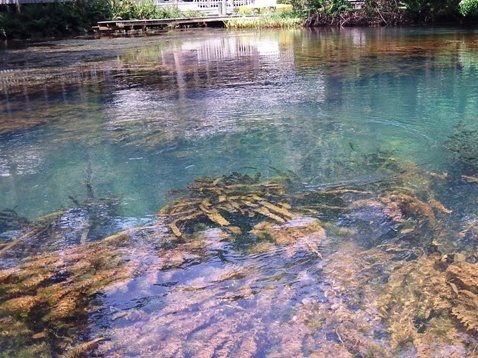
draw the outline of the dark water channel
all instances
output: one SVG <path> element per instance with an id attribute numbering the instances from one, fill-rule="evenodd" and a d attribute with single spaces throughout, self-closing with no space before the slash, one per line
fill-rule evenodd
<path id="1" fill-rule="evenodd" d="M 189 31 L 145 38 L 113 38 L 4 44 L 0 51 L 0 281 L 0 357 L 25 356 L 180 357 L 468 357 L 478 356 L 478 248 L 478 30 L 447 28 L 384 28 L 229 32 L 222 30 Z M 168 203 L 165 218 L 157 212 Z"/>

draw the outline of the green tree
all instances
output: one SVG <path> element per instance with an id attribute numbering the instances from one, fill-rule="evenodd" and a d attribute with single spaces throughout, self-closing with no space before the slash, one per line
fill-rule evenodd
<path id="1" fill-rule="evenodd" d="M 328 15 L 339 15 L 341 12 L 353 9 L 351 3 L 347 0 L 280 0 L 279 3 L 289 3 L 293 6 L 296 11 L 300 11 L 313 12 L 321 11 Z"/>
<path id="2" fill-rule="evenodd" d="M 401 4 L 406 10 L 407 15 L 413 20 L 423 21 L 427 22 L 437 20 L 435 19 L 441 18 L 455 16 L 459 14 L 459 0 L 402 0 Z M 478 0 L 471 0 L 476 1 Z"/>
<path id="3" fill-rule="evenodd" d="M 112 14 L 110 4 L 108 0 L 85 0 L 83 1 L 73 1 L 65 2 L 24 4 L 19 7 L 7 5 L 0 5 L 0 38 L 11 38 L 46 37 L 78 34 L 85 33 L 90 30 L 92 25 L 98 21 L 111 18 Z"/>
<path id="4" fill-rule="evenodd" d="M 459 4 L 459 10 L 461 14 L 465 16 L 468 15 L 478 15 L 478 0 L 461 0 Z"/>

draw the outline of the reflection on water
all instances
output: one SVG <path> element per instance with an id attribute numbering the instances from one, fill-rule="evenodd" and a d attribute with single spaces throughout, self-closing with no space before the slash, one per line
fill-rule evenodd
<path id="1" fill-rule="evenodd" d="M 469 29 L 329 29 L 252 32 L 201 31 L 131 39 L 65 40 L 0 51 L 0 269 L 0 333 L 0 347 L 7 355 L 54 356 L 66 351 L 73 355 L 167 357 L 239 356 L 250 357 L 333 356 L 471 357 L 476 346 L 478 286 L 476 277 L 477 193 L 478 33 Z"/>

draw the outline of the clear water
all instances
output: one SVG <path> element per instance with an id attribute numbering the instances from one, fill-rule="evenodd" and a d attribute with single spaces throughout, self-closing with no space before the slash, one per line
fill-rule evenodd
<path id="1" fill-rule="evenodd" d="M 456 165 L 453 154 L 444 146 L 459 124 L 472 127 L 478 124 L 478 30 L 471 29 L 435 28 L 400 29 L 386 28 L 233 32 L 221 30 L 190 31 L 154 37 L 56 41 L 8 46 L 0 52 L 0 210 L 11 209 L 30 220 L 74 205 L 71 196 L 80 202 L 86 198 L 85 182 L 90 183 L 96 197 L 111 196 L 121 198 L 120 228 L 151 218 L 170 200 L 166 193 L 185 186 L 198 177 L 257 171 L 265 178 L 276 175 L 278 171 L 293 171 L 308 189 L 339 182 L 372 182 L 377 174 L 364 164 L 368 155 L 382 151 L 434 173 L 452 173 Z M 131 356 L 222 356 L 220 349 L 231 354 L 245 351 L 244 356 L 289 356 L 295 352 L 278 332 L 288 330 L 301 341 L 303 355 L 337 349 L 337 343 L 355 354 L 366 354 L 343 344 L 345 339 L 327 319 L 321 330 L 303 338 L 300 333 L 314 325 L 314 316 L 296 307 L 313 307 L 322 302 L 342 301 L 347 289 L 330 299 L 330 288 L 337 281 L 321 279 L 319 273 L 342 272 L 343 267 L 333 267 L 334 254 L 352 258 L 357 251 L 353 247 L 329 248 L 329 267 L 314 256 L 287 255 L 287 247 L 248 256 L 212 238 L 213 249 L 200 259 L 173 271 L 149 271 L 130 283 L 127 290 L 113 288 L 105 294 L 103 303 L 110 311 L 92 319 L 91 337 L 107 334 L 111 342 L 100 350 L 104 354 Z M 445 188 L 443 200 L 457 222 L 478 215 L 475 203 L 478 186 L 468 184 L 460 188 Z M 202 342 L 213 339 L 221 340 L 211 354 L 200 353 Z M 387 335 L 385 328 L 374 327 L 372 337 L 380 344 Z M 141 257 L 160 267 L 158 255 L 149 253 Z M 233 337 L 239 346 L 228 349 L 226 336 Z M 361 314 L 376 314 L 369 306 Z M 235 298 L 223 298 L 234 291 Z M 476 171 L 463 173 L 475 177 Z"/>
<path id="2" fill-rule="evenodd" d="M 271 167 L 295 171 L 305 182 L 318 183 L 349 179 L 362 174 L 353 157 L 383 149 L 414 160 L 435 171 L 446 165 L 443 143 L 459 121 L 475 121 L 477 110 L 476 34 L 472 31 L 459 31 L 444 29 L 345 29 L 320 32 L 302 31 L 243 33 L 208 32 L 168 38 L 77 40 L 7 51 L 3 55 L 1 118 L 3 125 L 19 128 L 2 134 L 0 144 L 0 191 L 4 208 L 14 208 L 20 214 L 32 219 L 71 204 L 67 196 L 83 196 L 87 165 L 91 166 L 92 186 L 98 196 L 109 194 L 123 197 L 124 216 L 152 215 L 166 202 L 164 196 L 170 189 L 182 187 L 197 176 L 216 176 L 253 166 L 267 177 Z"/>

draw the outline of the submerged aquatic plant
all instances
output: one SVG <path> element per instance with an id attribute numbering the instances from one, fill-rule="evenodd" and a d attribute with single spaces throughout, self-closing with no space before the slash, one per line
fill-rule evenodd
<path id="1" fill-rule="evenodd" d="M 80 202 L 74 198 L 69 198 L 78 206 L 67 210 L 63 210 L 45 215 L 31 222 L 10 211 L 5 211 L 3 218 L 0 214 L 0 225 L 3 219 L 9 225 L 22 230 L 17 230 L 13 236 L 0 245 L 0 258 L 9 257 L 12 261 L 38 254 L 40 252 L 53 251 L 58 249 L 94 241 L 100 235 L 105 233 L 116 217 L 120 201 L 116 198 L 95 198 L 92 189 L 88 189 L 86 200 Z"/>
<path id="2" fill-rule="evenodd" d="M 176 237 L 182 236 L 184 231 L 191 231 L 192 227 L 201 220 L 207 224 L 222 227 L 227 227 L 230 232 L 238 234 L 245 230 L 250 229 L 254 217 L 268 218 L 276 222 L 282 223 L 294 217 L 290 205 L 286 202 L 285 183 L 275 180 L 260 182 L 256 178 L 238 173 L 216 178 L 202 178 L 196 179 L 194 184 L 189 185 L 188 190 L 189 195 L 178 198 L 160 210 L 159 215 L 168 217 L 170 221 L 169 226 Z"/>
<path id="3" fill-rule="evenodd" d="M 383 175 L 365 182 L 346 182 L 314 187 L 295 185 L 294 177 L 284 176 L 261 181 L 260 176 L 235 173 L 215 178 L 198 178 L 177 198 L 160 210 L 158 217 L 149 226 L 128 229 L 95 242 L 77 242 L 58 251 L 43 237 L 58 238 L 63 232 L 58 220 L 69 218 L 63 213 L 52 214 L 35 235 L 33 223 L 22 230 L 29 238 L 1 251 L 2 264 L 10 262 L 10 267 L 0 271 L 0 349 L 7 355 L 44 356 L 89 354 L 124 357 L 161 351 L 175 356 L 234 355 L 255 356 L 266 352 L 269 357 L 312 355 L 371 356 L 389 357 L 418 353 L 427 358 L 445 352 L 450 356 L 464 356 L 455 352 L 472 352 L 478 330 L 478 279 L 475 274 L 473 237 L 476 233 L 476 220 L 471 219 L 458 228 L 447 226 L 443 221 L 451 212 L 438 199 L 433 186 L 446 179 L 390 157 L 369 157 L 370 166 Z M 37 250 L 26 250 L 29 256 L 20 261 L 6 261 L 27 243 L 35 243 Z M 87 189 L 87 201 L 75 201 L 81 207 L 102 208 Z M 449 237 L 462 238 L 466 246 L 460 246 Z M 236 245 L 242 239 L 247 245 Z"/>
<path id="4" fill-rule="evenodd" d="M 11 209 L 6 209 L 0 212 L 0 233 L 9 230 L 16 229 L 20 229 L 24 227 L 29 224 L 29 220 L 25 217 L 21 217 L 15 210 Z"/>
<path id="5" fill-rule="evenodd" d="M 475 174 L 478 170 L 478 129 L 468 127 L 463 124 L 463 122 L 459 122 L 455 128 L 455 133 L 451 136 L 449 138 L 445 145 L 447 149 L 454 153 L 456 160 L 466 166 L 470 167 Z"/>
<path id="6" fill-rule="evenodd" d="M 454 254 L 422 256 L 416 261 L 397 263 L 384 288 L 384 293 L 379 302 L 380 311 L 388 327 L 393 351 L 403 350 L 404 345 L 408 351 L 417 351 L 423 356 L 432 357 L 447 351 L 451 354 L 458 354 L 460 346 L 476 345 L 476 333 L 478 329 L 478 281 L 476 275 L 477 264 L 466 262 L 466 256 L 459 253 Z M 463 328 L 471 334 L 467 335 L 463 333 Z M 461 325 L 461 331 L 457 325 L 458 321 Z"/>
<path id="7" fill-rule="evenodd" d="M 123 261 L 116 248 L 119 242 L 106 242 L 100 244 L 91 244 L 86 247 L 77 247 L 63 253 L 57 252 L 35 256 L 18 266 L 10 269 L 0 271 L 0 326 L 3 333 L 0 337 L 0 348 L 6 355 L 16 356 L 20 345 L 25 356 L 33 356 L 32 352 L 38 351 L 38 356 L 45 354 L 52 357 L 58 352 L 64 352 L 77 343 L 72 338 L 86 327 L 88 314 L 92 308 L 90 303 L 103 286 L 129 274 L 126 268 L 119 269 Z M 19 330 L 11 330 L 15 326 L 23 328 Z"/>

